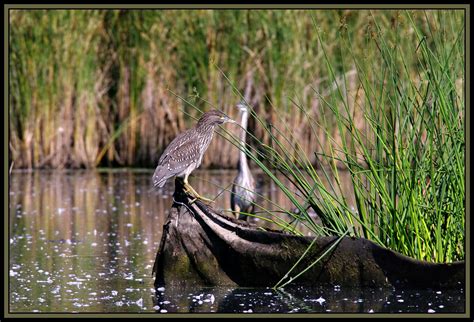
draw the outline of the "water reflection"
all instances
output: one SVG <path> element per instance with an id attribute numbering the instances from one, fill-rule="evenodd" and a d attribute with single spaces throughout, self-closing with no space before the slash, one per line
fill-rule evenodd
<path id="1" fill-rule="evenodd" d="M 214 287 L 210 288 L 182 287 L 157 288 L 154 310 L 161 313 L 183 313 L 187 312 L 196 313 L 212 312 L 221 313 L 345 313 L 349 312 L 358 313 L 376 313 L 421 312 L 425 313 L 448 312 L 462 312 L 464 308 L 464 295 L 458 290 L 408 290 L 358 288 L 342 288 L 336 285 L 332 288 L 324 287 L 319 288 L 297 287 L 289 287 L 282 290 L 276 290 L 269 288 L 232 288 Z"/>
<path id="2" fill-rule="evenodd" d="M 59 171 L 13 172 L 10 180 L 9 203 L 9 276 L 10 312 L 249 312 L 345 312 L 414 311 L 427 312 L 430 306 L 437 312 L 458 312 L 464 310 L 464 294 L 459 290 L 452 294 L 437 294 L 435 290 L 411 301 L 406 292 L 401 303 L 392 291 L 365 293 L 360 290 L 340 290 L 289 289 L 284 292 L 277 292 L 267 289 L 192 288 L 186 289 L 172 288 L 154 290 L 151 271 L 162 234 L 161 230 L 172 202 L 173 182 L 169 182 L 160 192 L 151 191 L 152 170 L 142 171 Z M 197 191 L 207 196 L 218 196 L 215 206 L 224 210 L 230 207 L 230 195 L 222 191 L 233 181 L 236 171 L 196 171 L 190 181 Z M 285 196 L 261 175 L 257 175 L 259 191 L 266 198 L 259 198 L 259 203 L 270 209 L 279 209 L 270 200 L 286 210 L 292 205 Z M 251 219 L 260 225 L 269 225 L 264 220 Z"/>
<path id="3" fill-rule="evenodd" d="M 150 274 L 161 235 L 165 206 L 167 199 L 159 198 L 148 192 L 148 176 L 129 173 L 68 172 L 14 173 L 11 178 L 10 201 L 10 298 L 12 311 L 96 311 L 101 312 L 110 310 L 106 302 L 135 301 L 126 293 L 134 293 L 138 286 L 152 285 Z"/>

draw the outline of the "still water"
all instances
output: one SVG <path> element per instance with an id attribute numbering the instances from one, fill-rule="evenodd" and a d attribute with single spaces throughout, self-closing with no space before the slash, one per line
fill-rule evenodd
<path id="1" fill-rule="evenodd" d="M 163 224 L 172 203 L 173 182 L 169 182 L 160 192 L 151 190 L 151 177 L 153 170 L 98 171 L 13 171 L 10 178 L 9 203 L 9 309 L 10 313 L 53 312 L 76 312 L 113 313 L 125 312 L 158 313 L 220 312 L 225 313 L 284 313 L 355 312 L 371 313 L 388 312 L 452 313 L 465 311 L 465 290 L 435 290 L 356 289 L 337 286 L 329 288 L 313 288 L 291 287 L 276 291 L 270 288 L 238 288 L 218 287 L 154 288 L 151 272 L 161 237 Z M 195 171 L 190 182 L 197 191 L 208 197 L 217 197 L 215 206 L 226 211 L 230 204 L 230 194 L 225 190 L 235 177 L 236 171 Z M 259 203 L 270 209 L 291 209 L 291 203 L 262 175 L 256 174 L 260 196 Z M 274 228 L 273 224 L 253 218 L 254 223 Z M 347 194 L 350 203 L 350 190 Z"/>

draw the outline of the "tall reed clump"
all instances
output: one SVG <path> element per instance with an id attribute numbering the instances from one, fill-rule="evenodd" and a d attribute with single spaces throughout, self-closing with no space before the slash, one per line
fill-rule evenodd
<path id="1" fill-rule="evenodd" d="M 100 70 L 97 59 L 100 40 L 97 33 L 101 23 L 100 13 L 96 11 L 32 10 L 26 14 L 20 10 L 11 10 L 10 15 L 10 93 L 9 97 L 10 109 L 10 157 L 17 167 L 54 167 L 75 166 L 92 163 L 96 155 L 104 134 L 104 128 L 99 121 L 102 117 L 100 103 L 105 92 L 104 74 Z"/>
<path id="2" fill-rule="evenodd" d="M 328 50 L 328 35 L 313 15 L 314 31 L 317 35 L 322 55 L 323 74 L 328 75 L 328 82 L 319 88 L 312 87 L 313 93 L 320 103 L 316 115 L 299 97 L 289 99 L 305 117 L 312 130 L 322 129 L 324 136 L 315 135 L 316 140 L 312 147 L 320 163 L 329 165 L 317 171 L 310 161 L 310 157 L 297 142 L 288 151 L 285 143 L 297 137 L 298 129 L 282 125 L 269 130 L 261 115 L 251 113 L 273 139 L 271 145 L 259 144 L 264 148 L 257 151 L 250 146 L 239 147 L 268 174 L 299 210 L 300 214 L 287 213 L 319 234 L 353 235 L 367 238 L 396 251 L 418 259 L 439 262 L 449 262 L 464 259 L 465 227 L 465 161 L 464 98 L 463 85 L 465 80 L 464 29 L 464 11 L 399 11 L 388 17 L 369 12 L 366 28 L 358 31 L 347 28 L 346 19 L 351 19 L 350 15 L 342 15 L 336 45 L 340 50 Z M 351 206 L 343 194 L 336 160 L 350 172 L 355 203 Z M 305 210 L 309 204 L 321 217 L 322 225 L 317 225 Z M 275 168 L 293 183 L 293 187 L 285 186 L 273 172 Z M 362 37 L 365 43 L 363 52 L 355 50 Z M 331 144 L 324 148 L 322 139 Z M 281 133 L 280 139 L 273 133 Z M 240 143 L 231 139 L 236 146 Z M 335 183 L 328 178 L 335 178 Z"/>
<path id="3" fill-rule="evenodd" d="M 353 97 L 343 93 L 339 84 L 338 89 L 325 104 L 337 116 L 339 129 L 350 137 L 339 146 L 347 168 L 351 172 L 357 206 L 357 218 L 362 224 L 362 236 L 371 239 L 377 239 L 386 246 L 416 258 L 441 262 L 448 262 L 464 258 L 465 201 L 464 180 L 465 165 L 464 120 L 464 97 L 461 89 L 464 82 L 464 20 L 462 11 L 438 11 L 430 12 L 418 11 L 414 12 L 400 12 L 392 18 L 390 28 L 396 30 L 403 24 L 409 27 L 407 32 L 388 33 L 383 21 L 376 19 L 371 20 L 370 40 L 367 44 L 367 52 L 374 52 L 375 61 L 370 62 L 361 58 L 352 52 L 353 41 L 347 32 L 341 33 L 340 41 L 353 58 L 360 79 L 360 97 Z M 357 127 L 349 106 L 352 99 L 353 104 L 362 109 L 365 125 L 362 129 Z M 344 102 L 342 112 L 333 104 L 336 100 Z M 328 71 L 334 77 L 330 59 L 326 56 Z M 376 64 L 381 66 L 380 73 L 373 73 Z"/>
<path id="4" fill-rule="evenodd" d="M 301 90 L 300 101 L 318 113 L 320 101 L 312 95 L 312 88 L 323 86 L 329 81 L 321 63 L 323 54 L 307 10 L 27 10 L 10 10 L 10 155 L 15 167 L 39 168 L 44 167 L 144 166 L 153 167 L 163 149 L 175 136 L 193 123 L 183 112 L 196 116 L 196 112 L 176 97 L 175 93 L 192 101 L 204 110 L 214 106 L 235 117 L 235 99 L 223 76 L 213 66 L 218 65 L 233 79 L 239 80 L 236 85 L 258 113 L 265 116 L 265 123 L 278 126 L 283 122 L 298 130 L 290 142 L 283 141 L 289 151 L 297 141 L 313 163 L 317 158 L 312 154 L 315 137 L 324 134 L 319 128 L 313 131 L 304 114 L 295 110 L 286 98 Z M 233 145 L 215 141 L 203 161 L 203 167 L 235 167 L 238 154 L 232 153 Z M 329 38 L 336 38 L 342 12 L 334 10 L 311 11 L 320 26 L 324 27 Z M 352 12 L 354 18 L 347 22 L 350 29 L 360 30 L 366 20 L 364 12 Z M 269 144 L 272 136 L 252 121 L 249 126 L 261 141 Z M 338 50 L 334 43 L 325 49 L 332 54 Z M 363 43 L 357 42 L 355 50 L 362 51 Z M 204 103 L 198 98 L 206 98 L 209 103 Z M 379 12 L 379 16 L 386 16 L 388 12 Z"/>

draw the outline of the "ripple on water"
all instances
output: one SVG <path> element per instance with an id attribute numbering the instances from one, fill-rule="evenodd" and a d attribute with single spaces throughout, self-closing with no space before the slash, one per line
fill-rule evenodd
<path id="1" fill-rule="evenodd" d="M 12 174 L 12 189 L 10 193 L 10 214 L 11 232 L 9 236 L 10 258 L 9 274 L 10 288 L 10 307 L 13 312 L 153 312 L 163 313 L 188 312 L 264 313 L 353 312 L 368 313 L 391 312 L 411 312 L 430 313 L 465 312 L 465 290 L 368 290 L 351 288 L 335 285 L 322 288 L 286 287 L 283 291 L 268 288 L 190 287 L 174 287 L 170 286 L 154 288 L 151 271 L 161 238 L 161 229 L 168 214 L 173 185 L 165 186 L 161 192 L 149 192 L 149 178 L 152 173 L 97 173 L 86 172 Z M 235 171 L 212 177 L 217 185 L 224 186 L 233 180 Z M 216 187 L 211 185 L 199 187 L 199 191 L 211 195 Z M 223 193 L 221 208 L 225 209 L 229 202 Z M 33 176 L 39 176 L 40 180 L 31 180 Z"/>

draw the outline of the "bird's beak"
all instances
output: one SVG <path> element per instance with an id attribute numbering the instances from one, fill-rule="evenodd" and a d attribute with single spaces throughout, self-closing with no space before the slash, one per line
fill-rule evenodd
<path id="1" fill-rule="evenodd" d="M 227 121 L 229 123 L 237 124 L 238 123 L 234 120 L 229 118 Z"/>

